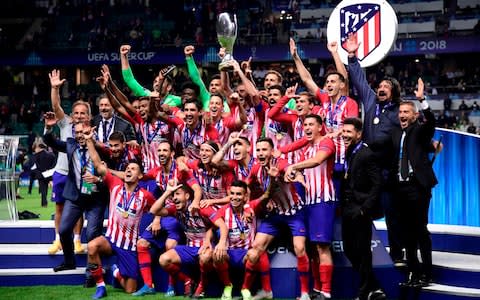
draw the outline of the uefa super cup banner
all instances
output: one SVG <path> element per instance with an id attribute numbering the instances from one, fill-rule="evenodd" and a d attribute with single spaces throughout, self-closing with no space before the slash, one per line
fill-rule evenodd
<path id="1" fill-rule="evenodd" d="M 345 47 L 346 42 L 349 36 L 357 41 L 359 45 L 356 55 L 362 67 L 366 67 L 374 65 L 382 60 L 390 51 L 395 42 L 397 35 L 398 22 L 395 12 L 388 2 L 380 0 L 344 0 L 337 5 L 330 16 L 327 27 L 327 36 L 328 42 L 337 41 L 340 46 L 338 51 L 342 62 L 348 64 L 348 53 Z"/>

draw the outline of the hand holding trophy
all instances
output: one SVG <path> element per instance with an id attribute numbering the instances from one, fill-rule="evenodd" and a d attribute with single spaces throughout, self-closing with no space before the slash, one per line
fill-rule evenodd
<path id="1" fill-rule="evenodd" d="M 235 14 L 231 15 L 225 12 L 218 15 L 216 27 L 218 40 L 221 47 L 225 48 L 225 55 L 219 65 L 219 71 L 225 71 L 233 67 L 229 64 L 233 59 L 233 48 L 237 35 L 237 22 Z"/>

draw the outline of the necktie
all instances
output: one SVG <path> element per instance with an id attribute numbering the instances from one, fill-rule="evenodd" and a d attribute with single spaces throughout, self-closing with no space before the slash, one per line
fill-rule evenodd
<path id="1" fill-rule="evenodd" d="M 107 133 L 108 124 L 109 122 L 105 120 L 103 122 L 103 143 L 106 143 L 108 139 L 108 131 Z"/>
<path id="2" fill-rule="evenodd" d="M 405 180 L 408 178 L 409 170 L 408 165 L 408 161 L 406 145 L 406 133 L 407 132 L 403 131 L 401 139 L 400 152 L 400 174 L 402 179 Z"/>

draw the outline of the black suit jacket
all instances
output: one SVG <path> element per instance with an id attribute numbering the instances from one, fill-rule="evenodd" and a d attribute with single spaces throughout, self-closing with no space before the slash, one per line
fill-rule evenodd
<path id="1" fill-rule="evenodd" d="M 422 110 L 425 120 L 422 124 L 418 120 L 406 128 L 405 152 L 413 170 L 413 176 L 420 184 L 426 188 L 433 188 L 438 182 L 433 170 L 431 162 L 429 158 L 429 154 L 432 148 L 431 143 L 435 130 L 435 118 L 430 109 Z M 401 128 L 395 128 L 392 133 L 392 142 L 393 148 L 392 152 L 394 156 L 391 169 L 390 176 L 393 183 L 398 183 L 399 163 L 399 156 L 401 137 L 403 132 Z"/>
<path id="2" fill-rule="evenodd" d="M 127 141 L 134 140 L 136 139 L 133 127 L 129 122 L 117 115 L 115 115 L 115 117 L 114 128 L 112 132 L 119 131 L 124 133 L 126 140 Z M 96 129 L 98 133 L 99 126 L 102 119 L 101 115 L 98 115 L 94 117 L 93 122 L 93 126 L 94 126 L 98 127 Z"/>
<path id="3" fill-rule="evenodd" d="M 343 190 L 341 199 L 343 215 L 353 218 L 362 214 L 374 219 L 381 217 L 381 207 L 379 197 L 382 180 L 381 175 L 376 156 L 372 150 L 365 144 L 355 153 L 352 153 L 352 146 L 346 154 L 346 159 L 349 167 L 343 180 L 342 189 Z"/>

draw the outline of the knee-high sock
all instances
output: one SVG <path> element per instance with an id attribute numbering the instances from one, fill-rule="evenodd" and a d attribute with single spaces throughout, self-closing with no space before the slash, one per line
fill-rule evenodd
<path id="1" fill-rule="evenodd" d="M 304 255 L 302 256 L 297 257 L 297 268 L 299 276 L 300 283 L 301 289 L 301 293 L 308 293 L 309 291 L 309 263 L 308 256 Z"/>
<path id="2" fill-rule="evenodd" d="M 333 269 L 333 265 L 320 265 L 319 268 L 320 277 L 321 285 L 321 290 L 322 292 L 331 293 L 331 285 Z"/>
<path id="3" fill-rule="evenodd" d="M 260 256 L 260 257 L 258 262 L 256 266 L 261 275 L 261 281 L 262 289 L 267 292 L 269 292 L 272 290 L 271 286 L 270 273 L 270 266 L 268 256 L 266 252 Z"/>
<path id="4" fill-rule="evenodd" d="M 224 261 L 225 262 L 217 263 L 215 264 L 215 268 L 218 274 L 218 276 L 220 280 L 224 285 L 225 286 L 232 285 L 229 274 L 229 267 L 228 262 Z"/>
<path id="5" fill-rule="evenodd" d="M 105 285 L 103 277 L 103 271 L 101 266 L 97 266 L 96 268 L 92 269 L 90 269 L 91 274 L 95 281 L 97 286 L 100 286 Z"/>
<path id="6" fill-rule="evenodd" d="M 151 268 L 151 256 L 148 247 L 140 246 L 137 247 L 138 254 L 138 258 L 140 270 L 143 280 L 146 285 L 150 287 L 153 287 L 152 273 Z"/>
<path id="7" fill-rule="evenodd" d="M 182 281 L 186 282 L 192 280 L 187 275 L 180 271 L 180 266 L 181 265 L 172 263 L 164 267 L 165 271 L 174 278 L 176 278 Z"/>
<path id="8" fill-rule="evenodd" d="M 314 259 L 312 260 L 311 261 L 311 268 L 314 285 L 313 289 L 318 292 L 322 291 L 321 290 L 321 285 L 319 269 L 319 262 Z"/>
<path id="9" fill-rule="evenodd" d="M 247 259 L 246 261 L 245 268 L 244 280 L 242 285 L 242 289 L 250 289 L 255 278 L 255 265 L 253 264 Z"/>

